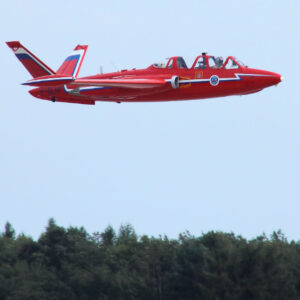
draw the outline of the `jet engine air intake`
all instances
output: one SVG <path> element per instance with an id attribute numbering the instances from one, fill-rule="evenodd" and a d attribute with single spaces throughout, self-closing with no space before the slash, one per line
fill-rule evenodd
<path id="1" fill-rule="evenodd" d="M 171 86 L 175 89 L 179 88 L 179 77 L 175 75 L 176 76 L 172 76 L 171 81 Z"/>

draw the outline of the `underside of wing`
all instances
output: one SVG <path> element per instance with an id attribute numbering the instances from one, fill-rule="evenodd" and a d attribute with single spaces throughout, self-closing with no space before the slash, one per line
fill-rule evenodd
<path id="1" fill-rule="evenodd" d="M 80 86 L 92 86 L 113 87 L 125 88 L 136 89 L 143 89 L 148 88 L 163 87 L 167 82 L 163 79 L 131 78 L 120 78 L 116 79 L 76 79 L 76 80 L 72 82 L 72 84 Z"/>

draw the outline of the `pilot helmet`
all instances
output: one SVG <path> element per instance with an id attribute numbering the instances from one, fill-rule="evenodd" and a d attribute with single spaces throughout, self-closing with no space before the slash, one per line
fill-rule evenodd
<path id="1" fill-rule="evenodd" d="M 217 66 L 222 66 L 223 64 L 223 60 L 224 62 L 223 57 L 220 56 L 216 58 L 215 61 Z"/>

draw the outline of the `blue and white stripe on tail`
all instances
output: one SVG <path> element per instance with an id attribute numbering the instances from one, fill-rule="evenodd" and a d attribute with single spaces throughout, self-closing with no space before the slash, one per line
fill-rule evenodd
<path id="1" fill-rule="evenodd" d="M 56 73 L 57 75 L 70 76 L 74 78 L 77 78 L 79 72 L 84 58 L 88 47 L 87 45 L 78 45 L 72 52 L 65 60 L 59 68 Z"/>
<path id="2" fill-rule="evenodd" d="M 55 75 L 55 72 L 44 63 L 31 52 L 27 49 L 18 41 L 11 41 L 5 43 L 10 47 L 17 57 L 27 70 L 32 76 L 34 78 L 40 77 L 43 76 Z"/>

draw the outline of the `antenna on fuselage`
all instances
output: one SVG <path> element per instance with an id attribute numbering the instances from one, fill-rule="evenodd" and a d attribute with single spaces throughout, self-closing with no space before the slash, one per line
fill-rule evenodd
<path id="1" fill-rule="evenodd" d="M 103 74 L 103 67 L 101 65 L 99 69 L 100 69 L 100 74 Z"/>
<path id="2" fill-rule="evenodd" d="M 114 67 L 117 72 L 118 70 L 118 69 L 115 64 L 111 61 L 110 61 L 113 66 Z"/>

